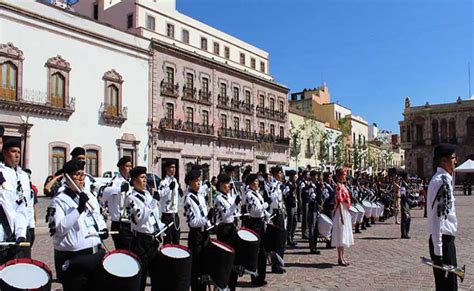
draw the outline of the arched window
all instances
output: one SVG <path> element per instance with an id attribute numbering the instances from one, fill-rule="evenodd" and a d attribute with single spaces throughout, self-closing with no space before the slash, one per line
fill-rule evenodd
<path id="1" fill-rule="evenodd" d="M 449 121 L 449 142 L 454 144 L 454 143 L 458 142 L 456 140 L 456 123 L 454 118 L 451 118 Z"/>
<path id="2" fill-rule="evenodd" d="M 53 147 L 52 150 L 52 173 L 55 173 L 62 168 L 65 162 L 66 158 L 66 149 L 63 147 Z"/>
<path id="3" fill-rule="evenodd" d="M 447 123 L 446 119 L 442 119 L 441 122 L 440 129 L 441 127 L 441 142 L 444 143 L 448 142 L 447 124 Z"/>
<path id="4" fill-rule="evenodd" d="M 17 100 L 17 83 L 18 71 L 16 66 L 11 62 L 6 62 L 1 64 L 0 71 L 1 71 L 0 76 L 0 98 L 8 100 Z"/>
<path id="5" fill-rule="evenodd" d="M 210 174 L 209 168 L 209 164 L 203 164 L 202 167 L 202 181 L 209 181 L 210 179 L 209 172 Z"/>
<path id="6" fill-rule="evenodd" d="M 54 73 L 51 77 L 51 104 L 52 106 L 64 108 L 65 106 L 65 80 L 64 76 L 60 73 Z"/>
<path id="7" fill-rule="evenodd" d="M 94 177 L 98 177 L 99 176 L 98 163 L 99 158 L 99 154 L 97 150 L 89 149 L 90 150 L 86 150 L 86 172 Z"/>
<path id="8" fill-rule="evenodd" d="M 117 115 L 119 111 L 118 105 L 119 107 L 119 89 L 114 85 L 110 85 L 107 89 L 107 98 L 106 107 L 107 113 L 113 116 L 117 116 Z"/>
<path id="9" fill-rule="evenodd" d="M 439 143 L 439 124 L 437 119 L 433 119 L 435 120 L 432 120 L 432 144 L 434 145 Z"/>
<path id="10" fill-rule="evenodd" d="M 474 138 L 474 116 L 470 116 L 466 121 L 466 125 L 467 135 L 468 138 Z"/>
<path id="11" fill-rule="evenodd" d="M 117 117 L 119 116 L 124 117 L 125 112 L 126 108 L 124 106 L 122 109 L 122 89 L 123 79 L 121 75 L 113 69 L 104 73 L 103 77 L 105 92 L 104 100 L 103 113 L 108 116 Z"/>

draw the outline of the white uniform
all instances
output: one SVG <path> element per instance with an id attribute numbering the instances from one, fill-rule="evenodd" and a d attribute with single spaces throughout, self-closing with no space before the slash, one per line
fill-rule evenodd
<path id="1" fill-rule="evenodd" d="M 11 237 L 8 236 L 14 235 L 16 239 L 20 237 L 26 238 L 26 233 L 28 222 L 28 215 L 27 210 L 26 203 L 25 199 L 19 199 L 15 189 L 11 189 L 10 184 L 4 182 L 0 188 L 0 207 L 3 209 L 0 209 L 5 215 L 6 221 L 0 221 L 0 241 L 4 242 Z M 3 217 L 3 214 L 0 214 L 0 217 Z"/>
<path id="2" fill-rule="evenodd" d="M 202 195 L 196 194 L 188 191 L 185 196 L 184 208 L 186 220 L 189 226 L 193 228 L 206 228 L 211 225 L 207 217 L 208 211 L 205 199 Z"/>
<path id="3" fill-rule="evenodd" d="M 283 195 L 280 185 L 281 187 L 281 182 L 280 182 L 274 178 L 272 178 L 272 180 L 266 185 L 269 196 L 271 200 L 270 209 L 273 210 L 279 210 L 284 208 L 283 201 Z"/>
<path id="4" fill-rule="evenodd" d="M 166 176 L 160 183 L 159 188 L 158 186 L 158 191 L 160 195 L 160 211 L 163 213 L 178 213 L 179 193 L 179 184 L 176 178 L 170 176 Z M 173 189 L 170 188 L 170 184 L 175 181 L 175 185 Z"/>
<path id="5" fill-rule="evenodd" d="M 245 207 L 250 217 L 255 218 L 261 218 L 265 217 L 267 220 L 270 216 L 269 212 L 266 210 L 268 207 L 268 203 L 264 202 L 264 200 L 261 194 L 257 191 L 256 191 L 249 189 L 246 194 L 243 207 Z"/>
<path id="6" fill-rule="evenodd" d="M 123 183 L 129 183 L 120 173 L 114 177 L 110 183 L 104 190 L 102 200 L 103 202 L 107 202 L 108 206 L 109 213 L 112 221 L 118 222 L 119 221 L 126 221 L 129 219 L 127 211 L 126 213 L 127 197 L 132 193 L 132 189 L 131 185 L 126 193 L 121 193 L 121 187 Z"/>
<path id="7" fill-rule="evenodd" d="M 218 192 L 214 200 L 214 206 L 216 211 L 217 221 L 220 223 L 233 223 L 236 215 L 237 215 L 237 206 L 235 203 L 236 196 L 225 194 Z"/>
<path id="8" fill-rule="evenodd" d="M 456 236 L 457 230 L 457 222 L 455 206 L 455 200 L 453 192 L 452 181 L 451 175 L 442 168 L 438 167 L 437 171 L 430 181 L 428 189 L 427 202 L 428 233 L 431 235 L 433 243 L 435 255 L 442 256 L 442 235 Z M 441 187 L 446 187 L 440 191 L 439 191 Z M 438 195 L 439 192 L 440 198 Z"/>
<path id="9" fill-rule="evenodd" d="M 80 197 L 67 186 L 63 192 L 59 193 L 51 202 L 50 208 L 54 208 L 54 214 L 50 217 L 49 226 L 54 227 L 53 234 L 53 242 L 55 250 L 62 251 L 77 251 L 94 247 L 102 243 L 98 235 L 88 236 L 106 228 L 105 221 L 100 213 L 98 200 L 90 193 L 87 193 L 89 197 L 88 203 L 94 207 L 94 211 L 90 210 L 87 204 L 86 209 L 81 213 L 77 210 L 79 198 Z"/>
<path id="10" fill-rule="evenodd" d="M 19 200 L 25 198 L 26 202 L 26 214 L 27 224 L 28 228 L 35 228 L 34 207 L 34 196 L 30 186 L 30 180 L 27 173 L 25 172 L 19 167 L 15 169 L 8 167 L 3 164 L 0 164 L 0 169 L 6 181 L 2 186 L 7 190 L 13 192 L 17 195 Z"/>
<path id="11" fill-rule="evenodd" d="M 130 218 L 132 225 L 131 224 L 132 231 L 134 231 L 145 234 L 155 234 L 164 228 L 165 225 L 161 222 L 159 210 L 158 205 L 158 201 L 152 197 L 148 191 L 139 192 L 137 189 L 133 189 L 131 194 L 127 197 L 130 210 Z"/>

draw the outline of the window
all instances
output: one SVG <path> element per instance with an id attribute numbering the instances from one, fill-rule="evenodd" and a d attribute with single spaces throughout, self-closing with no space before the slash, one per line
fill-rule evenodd
<path id="1" fill-rule="evenodd" d="M 252 57 L 251 60 L 251 68 L 254 69 L 256 68 L 256 62 L 255 58 Z"/>
<path id="2" fill-rule="evenodd" d="M 265 73 L 265 62 L 261 61 L 260 64 L 260 71 Z"/>
<path id="3" fill-rule="evenodd" d="M 280 132 L 279 136 L 282 140 L 284 137 L 284 127 L 282 126 L 280 126 Z"/>
<path id="4" fill-rule="evenodd" d="M 456 141 L 456 125 L 454 117 L 449 120 L 449 142 L 451 143 L 455 143 Z"/>
<path id="5" fill-rule="evenodd" d="M 265 97 L 264 95 L 260 95 L 259 98 L 259 104 L 260 110 L 263 110 L 265 106 Z"/>
<path id="6" fill-rule="evenodd" d="M 233 90 L 233 96 L 234 102 L 239 102 L 239 89 L 238 87 L 234 87 Z"/>
<path id="7" fill-rule="evenodd" d="M 275 109 L 275 100 L 272 98 L 271 97 L 269 104 L 270 110 L 273 112 Z"/>
<path id="8" fill-rule="evenodd" d="M 356 140 L 356 137 L 354 132 L 353 135 L 352 143 L 355 144 Z"/>
<path id="9" fill-rule="evenodd" d="M 118 88 L 114 85 L 110 85 L 107 90 L 108 94 L 107 98 L 106 107 L 107 113 L 108 113 L 113 116 L 117 116 L 119 111 L 119 92 Z"/>
<path id="10" fill-rule="evenodd" d="M 442 143 L 446 143 L 448 140 L 447 126 L 447 122 L 446 119 L 442 119 L 440 124 L 441 134 L 441 141 Z"/>
<path id="11" fill-rule="evenodd" d="M 221 124 L 221 128 L 225 128 L 223 129 L 227 128 L 227 117 L 224 113 L 223 115 L 222 113 L 220 122 Z"/>
<path id="12" fill-rule="evenodd" d="M 221 97 L 226 97 L 227 95 L 227 85 L 225 83 L 221 83 L 220 89 L 220 93 Z"/>
<path id="13" fill-rule="evenodd" d="M 278 109 L 280 113 L 283 113 L 284 111 L 284 102 L 280 100 L 278 103 Z"/>
<path id="14" fill-rule="evenodd" d="M 202 78 L 202 91 L 206 93 L 209 92 L 209 82 L 207 78 Z"/>
<path id="15" fill-rule="evenodd" d="M 240 130 L 240 122 L 238 117 L 234 117 L 234 130 Z"/>
<path id="16" fill-rule="evenodd" d="M 146 28 L 150 30 L 155 31 L 155 17 L 151 16 L 152 15 L 147 15 L 146 24 Z"/>
<path id="17" fill-rule="evenodd" d="M 407 126 L 407 136 L 406 140 L 409 144 L 411 141 L 411 126 Z"/>
<path id="18" fill-rule="evenodd" d="M 245 65 L 245 54 L 244 53 L 240 53 L 240 64 Z"/>
<path id="19" fill-rule="evenodd" d="M 174 85 L 174 69 L 170 67 L 166 67 L 166 82 L 169 84 Z"/>
<path id="20" fill-rule="evenodd" d="M 174 26 L 173 24 L 169 24 L 168 22 L 167 27 L 167 36 L 171 38 L 174 38 Z"/>
<path id="21" fill-rule="evenodd" d="M 207 127 L 209 126 L 209 112 L 204 110 L 202 112 L 202 125 L 203 125 Z"/>
<path id="22" fill-rule="evenodd" d="M 166 118 L 171 121 L 172 120 L 174 119 L 174 104 L 171 103 L 167 103 L 166 106 Z"/>
<path id="23" fill-rule="evenodd" d="M 213 50 L 214 54 L 219 55 L 220 53 L 220 47 L 219 43 L 215 42 L 214 42 L 213 46 L 214 44 Z"/>
<path id="24" fill-rule="evenodd" d="M 435 145 L 439 143 L 439 126 L 438 121 L 437 119 L 433 119 L 432 122 L 432 144 Z"/>
<path id="25" fill-rule="evenodd" d="M 133 26 L 133 13 L 129 14 L 127 16 L 127 29 L 132 28 Z"/>
<path id="26" fill-rule="evenodd" d="M 127 156 L 131 158 L 131 162 L 133 166 L 134 164 L 135 150 L 131 149 L 123 149 L 123 156 Z"/>
<path id="27" fill-rule="evenodd" d="M 96 20 L 98 20 L 98 5 L 99 4 L 95 3 L 93 5 L 93 18 Z"/>
<path id="28" fill-rule="evenodd" d="M 189 43 L 189 31 L 184 29 L 182 31 L 182 42 L 190 44 Z"/>
<path id="29" fill-rule="evenodd" d="M 194 77 L 192 73 L 187 73 L 186 76 L 186 87 L 188 90 L 192 90 L 194 87 L 193 81 Z"/>
<path id="30" fill-rule="evenodd" d="M 230 48 L 226 46 L 227 47 L 224 47 L 225 58 L 228 59 L 230 59 Z"/>
<path id="31" fill-rule="evenodd" d="M 250 91 L 246 90 L 245 93 L 245 102 L 246 104 L 250 104 L 251 102 L 251 96 Z"/>
<path id="32" fill-rule="evenodd" d="M 262 135 L 266 134 L 265 133 L 265 124 L 262 122 L 260 122 L 259 127 L 259 133 Z"/>
<path id="33" fill-rule="evenodd" d="M 271 136 L 275 136 L 275 125 L 271 124 L 270 127 L 270 134 Z"/>
<path id="34" fill-rule="evenodd" d="M 62 147 L 53 147 L 52 150 L 52 173 L 55 173 L 62 168 L 66 160 L 66 149 Z"/>
<path id="35" fill-rule="evenodd" d="M 206 50 L 207 52 L 207 39 L 203 37 L 201 39 L 201 48 L 202 50 Z"/>
<path id="36" fill-rule="evenodd" d="M 474 116 L 470 116 L 466 121 L 466 130 L 467 134 L 466 136 L 471 139 L 474 138 Z"/>
<path id="37" fill-rule="evenodd" d="M 193 108 L 191 107 L 187 107 L 186 112 L 186 120 L 188 124 L 192 124 L 194 120 Z"/>
<path id="38" fill-rule="evenodd" d="M 248 133 L 252 132 L 251 131 L 251 121 L 250 119 L 246 119 L 245 126 L 245 131 Z"/>
<path id="39" fill-rule="evenodd" d="M 52 106 L 59 107 L 64 107 L 65 103 L 64 101 L 65 91 L 65 79 L 60 73 L 56 73 L 51 76 L 52 85 L 51 88 L 51 102 Z"/>
<path id="40" fill-rule="evenodd" d="M 1 65 L 0 70 L 1 70 L 0 79 L 1 88 L 0 89 L 0 98 L 10 100 L 17 100 L 17 68 L 12 62 L 6 62 Z"/>
<path id="41" fill-rule="evenodd" d="M 99 155 L 97 150 L 86 150 L 86 173 L 87 173 L 94 177 L 99 177 L 98 162 Z"/>

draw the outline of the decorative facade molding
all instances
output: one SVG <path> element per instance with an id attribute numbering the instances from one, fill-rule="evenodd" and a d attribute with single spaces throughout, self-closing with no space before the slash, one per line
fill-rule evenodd
<path id="1" fill-rule="evenodd" d="M 69 62 L 68 62 L 59 55 L 57 55 L 57 56 L 49 58 L 45 64 L 45 68 L 46 67 L 54 68 L 61 71 L 69 72 L 71 71 L 71 67 Z"/>
<path id="2" fill-rule="evenodd" d="M 0 56 L 10 59 L 19 60 L 24 60 L 24 56 L 23 51 L 22 51 L 11 43 L 12 42 L 9 42 L 5 44 L 0 44 Z"/>

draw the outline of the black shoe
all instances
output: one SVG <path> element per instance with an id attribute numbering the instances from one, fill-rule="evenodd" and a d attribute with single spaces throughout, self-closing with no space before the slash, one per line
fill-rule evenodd
<path id="1" fill-rule="evenodd" d="M 305 234 L 303 234 L 302 237 L 304 239 L 309 239 L 309 236 Z"/>
<path id="2" fill-rule="evenodd" d="M 366 230 L 367 229 L 364 225 L 363 227 L 362 225 L 361 230 Z"/>
<path id="3" fill-rule="evenodd" d="M 411 239 L 411 237 L 407 235 L 408 236 L 403 236 L 400 238 L 405 239 Z"/>
<path id="4" fill-rule="evenodd" d="M 361 233 L 361 232 L 358 228 L 357 230 L 356 228 L 355 233 Z"/>
<path id="5" fill-rule="evenodd" d="M 253 286 L 257 287 L 261 287 L 267 285 L 267 281 L 265 280 L 261 280 L 263 281 L 253 281 L 251 282 Z"/>
<path id="6" fill-rule="evenodd" d="M 286 270 L 284 268 L 280 267 L 272 267 L 272 273 L 281 274 L 286 273 Z"/>
<path id="7" fill-rule="evenodd" d="M 338 263 L 339 266 L 342 266 L 347 267 L 349 264 L 343 262 L 339 260 Z"/>
<path id="8" fill-rule="evenodd" d="M 320 255 L 321 253 L 319 250 L 315 249 L 310 249 L 310 253 L 313 254 Z"/>

